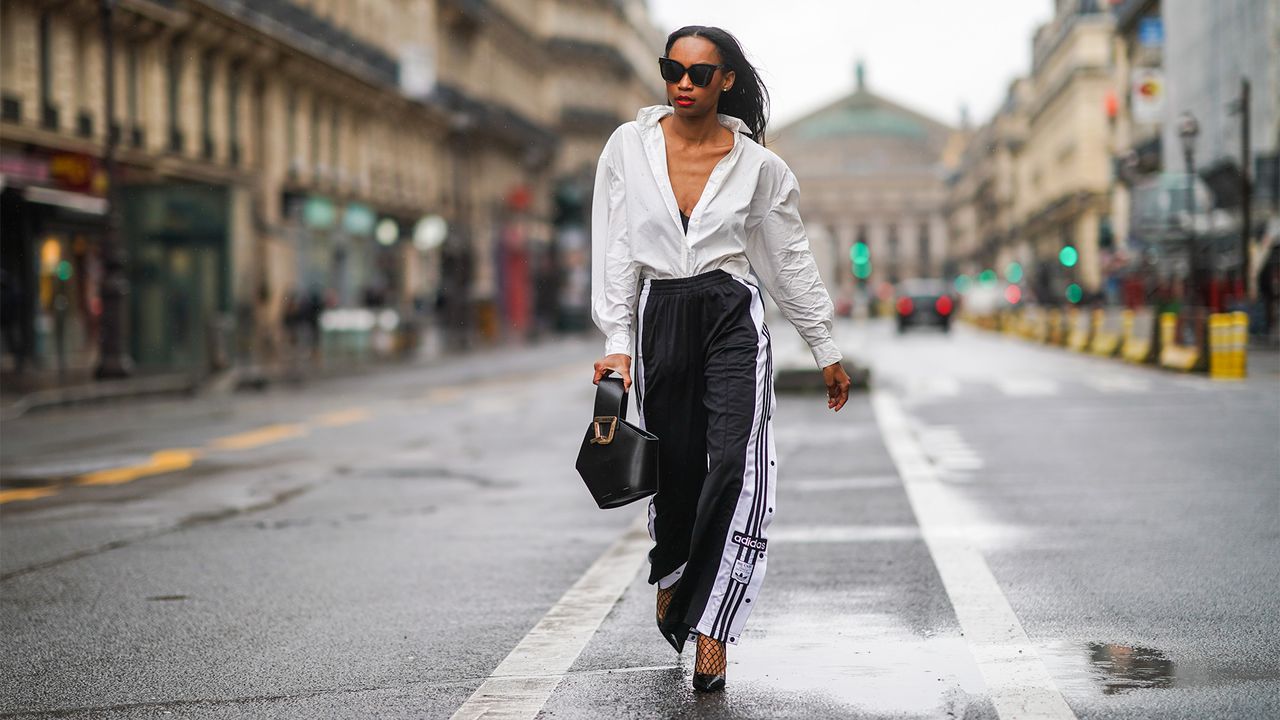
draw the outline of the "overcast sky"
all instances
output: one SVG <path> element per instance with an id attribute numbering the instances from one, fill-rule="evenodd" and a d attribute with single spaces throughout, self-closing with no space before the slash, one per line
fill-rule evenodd
<path id="1" fill-rule="evenodd" d="M 666 32 L 687 24 L 716 25 L 739 38 L 753 63 L 761 69 L 773 103 L 771 126 L 783 125 L 846 94 L 854 88 L 855 60 L 864 59 L 869 89 L 948 124 L 958 124 L 961 104 L 967 104 L 975 124 L 988 120 L 1003 99 L 1009 80 L 1029 72 L 1031 35 L 1036 26 L 1052 18 L 1053 0 L 649 0 L 654 21 Z"/>

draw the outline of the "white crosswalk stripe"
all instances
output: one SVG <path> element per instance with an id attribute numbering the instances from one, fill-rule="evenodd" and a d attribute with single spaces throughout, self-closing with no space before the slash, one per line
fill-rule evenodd
<path id="1" fill-rule="evenodd" d="M 1041 378 L 1007 378 L 996 381 L 996 386 L 1004 394 L 1016 397 L 1036 397 L 1053 396 L 1059 394 L 1060 389 L 1057 382 Z"/>

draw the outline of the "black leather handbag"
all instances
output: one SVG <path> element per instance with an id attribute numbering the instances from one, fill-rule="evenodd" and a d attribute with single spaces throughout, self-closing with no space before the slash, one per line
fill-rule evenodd
<path id="1" fill-rule="evenodd" d="M 658 438 L 626 421 L 627 396 L 621 378 L 605 375 L 597 385 L 593 420 L 588 427 L 576 461 L 576 468 L 601 510 L 618 507 L 655 494 L 658 489 Z"/>

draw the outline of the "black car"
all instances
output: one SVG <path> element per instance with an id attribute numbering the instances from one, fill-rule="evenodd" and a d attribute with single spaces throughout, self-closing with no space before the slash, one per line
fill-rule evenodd
<path id="1" fill-rule="evenodd" d="M 940 280 L 924 279 L 913 279 L 900 282 L 895 289 L 894 303 L 898 332 L 903 334 L 909 326 L 929 326 L 938 327 L 945 332 L 949 331 L 952 316 L 956 308 L 956 301 L 947 284 Z"/>

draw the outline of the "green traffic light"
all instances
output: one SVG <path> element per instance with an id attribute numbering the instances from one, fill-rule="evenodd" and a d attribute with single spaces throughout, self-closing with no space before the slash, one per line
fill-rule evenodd
<path id="1" fill-rule="evenodd" d="M 1016 262 L 1010 262 L 1006 269 L 1005 275 L 1008 282 L 1016 284 L 1022 280 L 1023 276 L 1023 270 L 1021 265 Z"/>
<path id="2" fill-rule="evenodd" d="M 1083 292 L 1079 285 L 1072 283 L 1066 288 L 1066 297 L 1072 304 L 1079 303 L 1082 298 Z"/>
<path id="3" fill-rule="evenodd" d="M 870 277 L 872 269 L 869 258 L 867 261 L 860 263 L 855 263 L 853 269 L 853 273 L 856 278 L 864 280 Z"/>
<path id="4" fill-rule="evenodd" d="M 1061 264 L 1068 268 L 1073 267 L 1077 264 L 1079 257 L 1078 251 L 1073 246 L 1067 245 L 1060 252 L 1059 257 Z"/>
<path id="5" fill-rule="evenodd" d="M 971 284 L 971 280 L 968 275 L 961 274 L 954 280 L 954 287 L 958 293 L 963 293 L 967 292 Z"/>
<path id="6" fill-rule="evenodd" d="M 870 263 L 870 251 L 867 244 L 859 241 L 852 246 L 850 252 L 850 258 L 855 265 Z"/>
<path id="7" fill-rule="evenodd" d="M 72 264 L 66 260 L 61 260 L 56 266 L 56 274 L 59 280 L 66 281 L 70 279 L 73 273 Z"/>
<path id="8" fill-rule="evenodd" d="M 986 286 L 994 284 L 997 278 L 996 272 L 992 269 L 986 269 L 980 274 L 979 279 L 980 283 Z"/>

